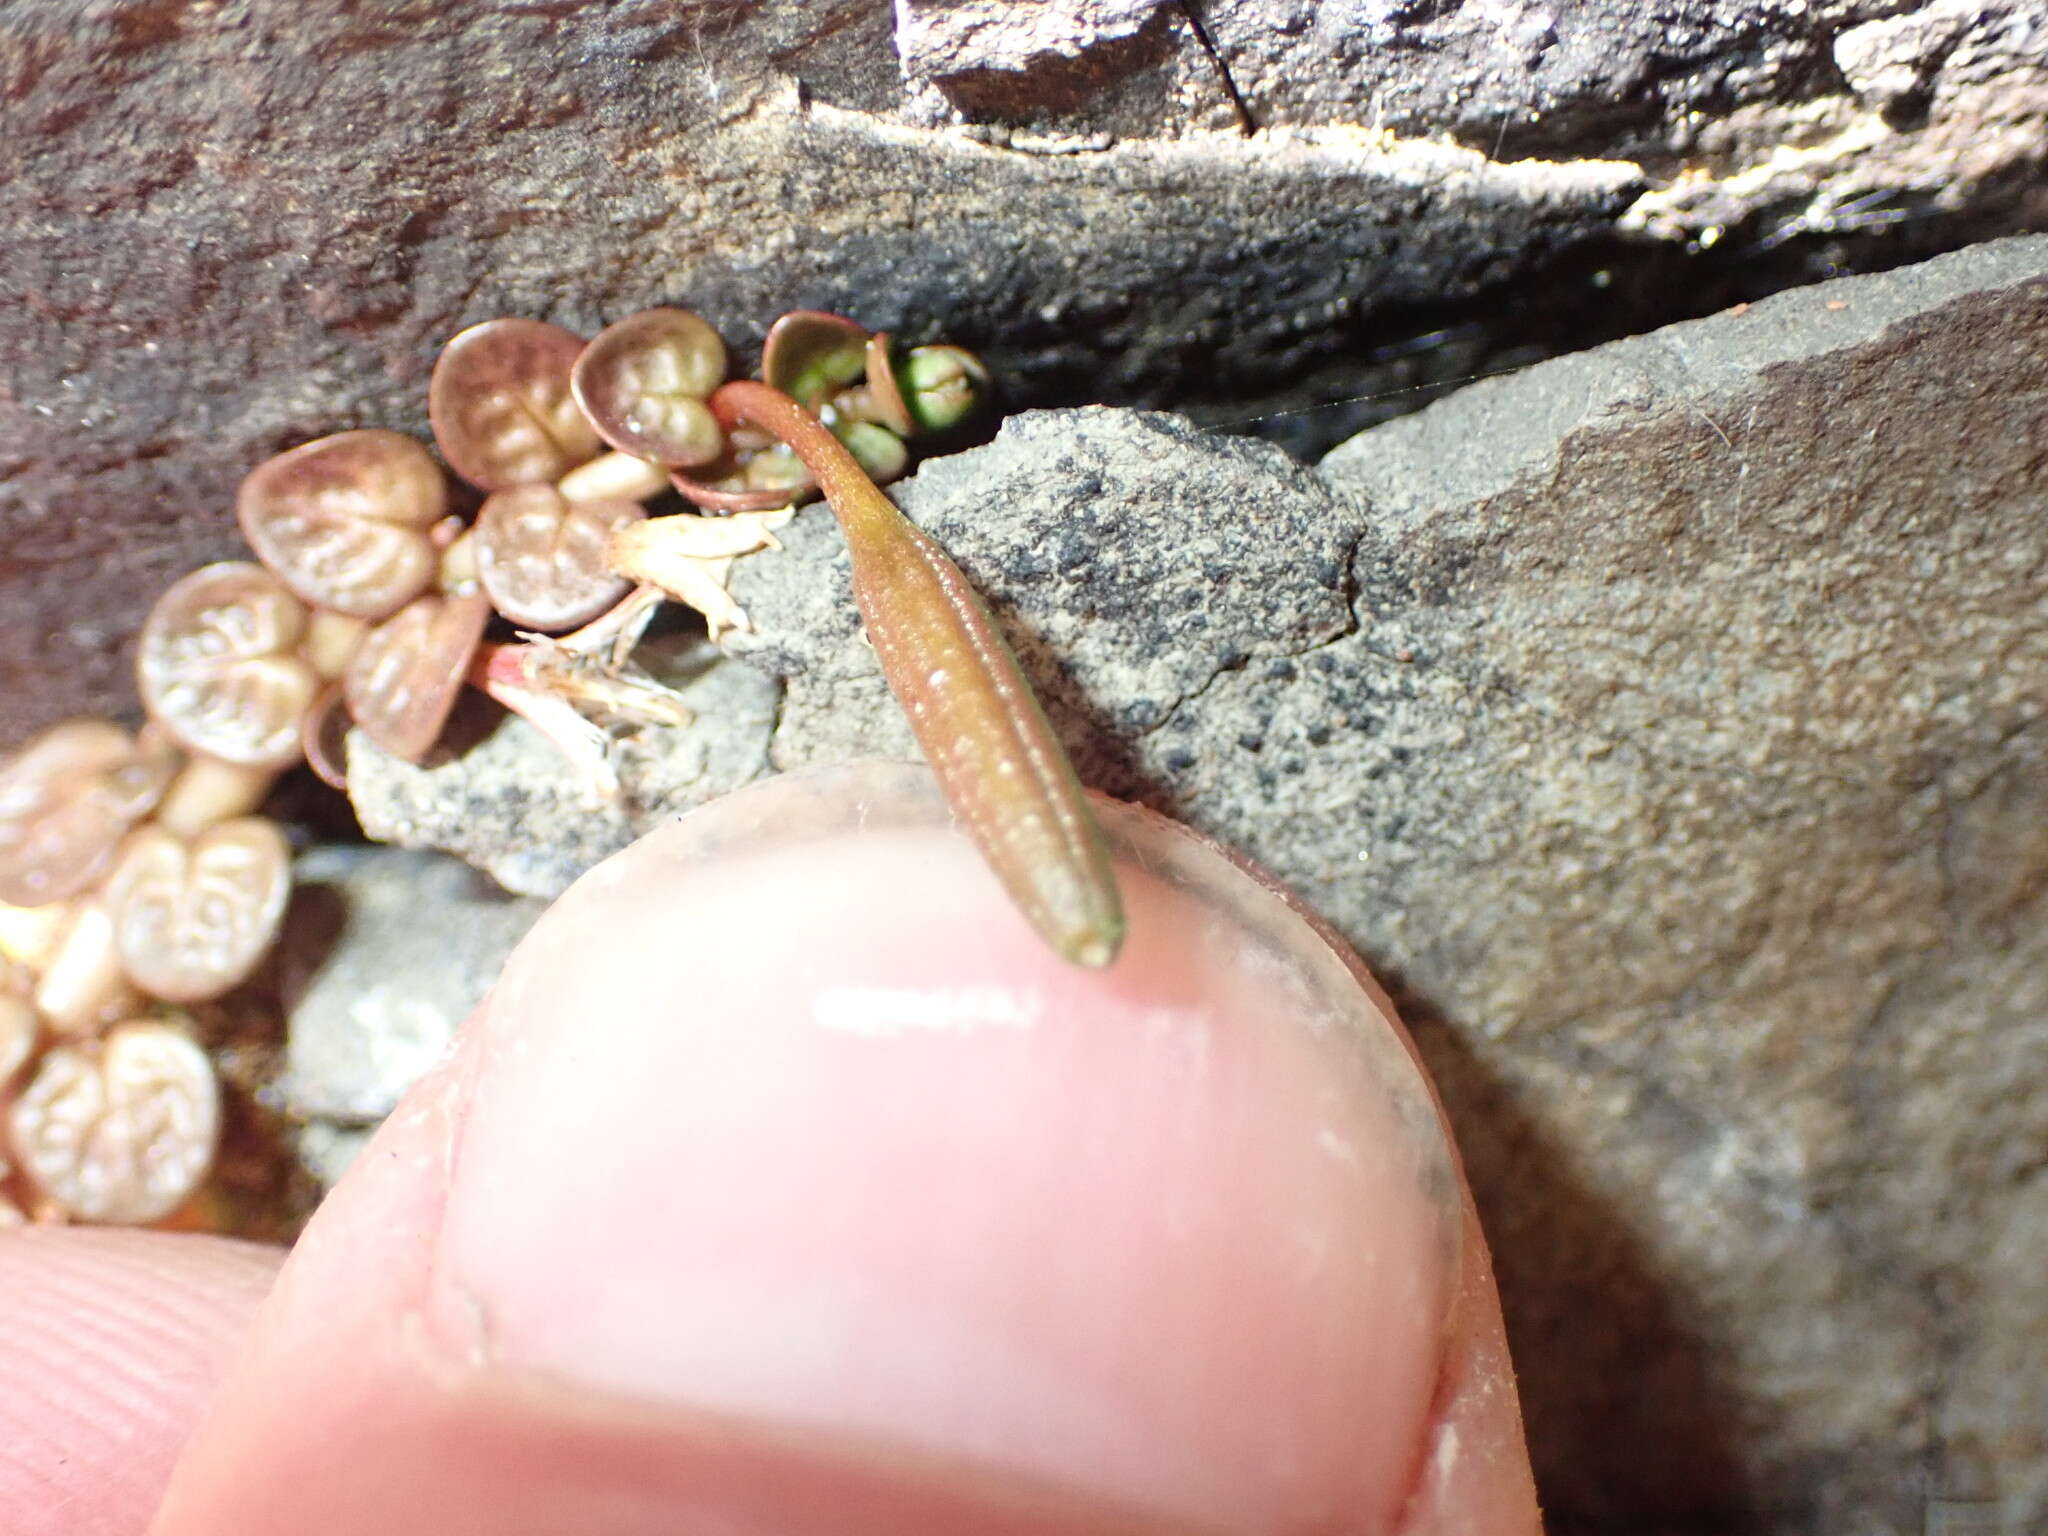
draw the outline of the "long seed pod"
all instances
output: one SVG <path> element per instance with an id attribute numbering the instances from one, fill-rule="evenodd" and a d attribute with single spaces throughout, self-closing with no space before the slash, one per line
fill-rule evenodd
<path id="1" fill-rule="evenodd" d="M 1100 968 L 1115 959 L 1125 931 L 1122 905 L 1104 842 L 1081 786 L 1015 660 L 965 576 L 937 544 L 903 517 L 836 437 L 788 394 L 755 380 L 723 384 L 710 401 L 722 424 L 748 424 L 779 437 L 804 461 L 829 499 L 850 549 L 854 595 L 882 669 L 951 805 L 1022 913 L 1063 957 L 1077 964 Z"/>

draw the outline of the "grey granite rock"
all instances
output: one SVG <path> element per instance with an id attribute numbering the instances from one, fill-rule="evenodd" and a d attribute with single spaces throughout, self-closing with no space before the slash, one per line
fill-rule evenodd
<path id="1" fill-rule="evenodd" d="M 1172 47 L 1164 40 L 1175 19 L 1168 0 L 1057 0 L 1022 6 L 1002 0 L 905 0 L 897 8 L 894 45 L 910 90 L 932 89 L 957 108 L 1013 117 L 1055 110 L 1076 111 L 1129 76 L 1137 63 L 1153 63 Z"/>
<path id="2" fill-rule="evenodd" d="M 293 902 L 276 960 L 280 998 L 288 1023 L 284 1074 L 273 1090 L 281 1109 L 313 1123 L 302 1151 L 314 1172 L 330 1183 L 360 1138 L 349 1135 L 387 1115 L 409 1084 L 446 1054 L 456 1028 L 493 984 L 505 957 L 542 910 L 541 902 L 512 898 L 455 858 L 390 849 L 322 848 L 298 859 Z"/>
<path id="3" fill-rule="evenodd" d="M 1360 633 L 1274 712 L 1266 749 L 1306 765 L 1256 782 L 1272 809 L 1227 816 L 1239 841 L 1286 870 L 1452 1027 L 1427 1037 L 1435 1066 L 1472 1107 L 1468 1146 L 1493 1228 L 1553 1503 L 1624 1524 L 1720 1507 L 1729 1522 L 1914 1531 L 1958 1444 L 1992 1445 L 1992 1480 L 2022 1530 L 2048 1512 L 2048 1403 L 2018 1383 L 2048 1379 L 2048 1335 L 2016 1336 L 2035 1283 L 1996 1255 L 2038 1204 L 2048 1107 L 2023 1090 L 2048 1039 L 2048 464 L 2048 241 L 1999 244 L 1882 279 L 1848 281 L 1534 370 L 1376 432 L 1330 457 L 1323 474 L 1372 517 L 1357 557 Z M 1387 709 L 1317 748 L 1308 730 L 1370 689 L 1402 655 L 1431 704 Z M 1333 776 L 1361 789 L 1357 869 L 1342 871 L 1306 825 Z M 1217 722 L 1266 712 L 1241 686 L 1214 700 Z M 1626 1437 L 1657 1450 L 1617 1470 L 1598 1451 Z"/>
<path id="4" fill-rule="evenodd" d="M 1132 794 L 1161 781 L 1146 746 L 1222 676 L 1326 643 L 1349 628 L 1346 561 L 1357 519 L 1318 479 L 1268 443 L 1201 432 L 1179 417 L 1094 408 L 1012 416 L 989 446 L 929 464 L 896 491 L 902 506 L 946 547 L 980 588 L 1010 610 L 1009 637 L 1071 742 L 1083 777 L 1101 787 Z M 844 547 L 828 511 L 811 507 L 782 535 L 789 558 L 756 559 L 736 568 L 732 589 L 754 619 L 755 632 L 731 637 L 728 650 L 787 680 L 773 754 L 776 768 L 861 755 L 915 755 L 914 742 L 881 681 L 852 607 Z"/>
<path id="5" fill-rule="evenodd" d="M 710 0 L 538 8 L 511 0 L 235 0 L 195 8 L 151 0 L 17 0 L 0 14 L 0 442 L 0 743 L 77 709 L 132 710 L 126 647 L 153 596 L 192 565 L 241 552 L 227 511 L 239 476 L 275 449 L 346 426 L 423 427 L 424 379 L 436 348 L 461 325 L 502 313 L 538 314 L 585 330 L 649 302 L 689 301 L 744 343 L 778 310 L 800 304 L 853 309 L 876 326 L 953 335 L 988 352 L 1020 403 L 1089 399 L 1195 406 L 1216 417 L 1406 388 L 1693 311 L 1721 284 L 1879 261 L 2041 222 L 2047 115 L 2033 0 L 1984 5 L 1607 0 L 1567 7 L 1286 0 L 1064 0 L 1017 8 L 967 0 Z M 1392 407 L 1291 418 L 1296 437 Z M 1712 282 L 1671 267 L 1711 244 Z"/>
<path id="6" fill-rule="evenodd" d="M 947 543 L 991 598 L 1091 781 L 1154 801 L 1256 856 L 1332 917 L 1401 989 L 1453 1108 L 1497 1252 L 1547 1504 L 1557 1528 L 1917 1532 L 1932 1501 L 2001 1501 L 2021 1530 L 2048 1510 L 2047 1337 L 2035 1327 L 2048 1100 L 2033 1092 L 2048 1034 L 2048 240 L 2033 239 L 1811 290 L 1487 383 L 1358 439 L 1310 474 L 1264 446 L 1202 433 L 1173 418 L 1094 410 L 1013 418 L 990 447 L 930 465 L 900 489 L 905 509 Z M 786 680 L 777 765 L 909 748 L 847 609 L 843 555 L 827 515 L 806 513 L 782 555 L 742 565 L 734 585 L 759 628 L 734 648 Z"/>
<path id="7" fill-rule="evenodd" d="M 348 737 L 348 780 L 359 819 L 370 836 L 402 847 L 439 849 L 460 855 L 515 893 L 552 898 L 584 870 L 664 820 L 752 780 L 765 770 L 780 690 L 758 670 L 724 660 L 715 647 L 700 639 L 646 643 L 636 658 L 697 717 L 688 725 L 647 724 L 617 733 L 611 759 L 627 790 L 616 799 L 603 800 L 562 753 L 529 723 L 473 698 L 453 723 L 444 749 L 419 766 L 391 757 L 355 730 Z"/>

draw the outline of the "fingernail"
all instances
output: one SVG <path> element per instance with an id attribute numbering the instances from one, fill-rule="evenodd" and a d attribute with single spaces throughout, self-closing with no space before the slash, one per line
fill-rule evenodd
<path id="1" fill-rule="evenodd" d="M 1228 1530 L 1390 1518 L 1421 1444 L 1454 1279 L 1461 1217 L 1454 1164 L 1428 1089 L 1401 1039 L 1339 955 L 1273 893 L 1183 830 L 1136 810 L 1104 808 L 1131 916 L 1126 951 L 1105 973 L 1071 968 L 1046 952 L 956 831 L 920 767 L 872 764 L 783 777 L 687 816 L 587 875 L 546 917 L 510 962 L 473 1046 L 475 1074 L 441 1238 L 436 1305 L 494 1367 L 603 1396 L 981 1476 L 1056 1488 L 1163 1519 Z"/>

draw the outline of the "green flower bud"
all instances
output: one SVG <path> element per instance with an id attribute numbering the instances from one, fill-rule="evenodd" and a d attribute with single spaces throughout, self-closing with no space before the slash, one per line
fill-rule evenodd
<path id="1" fill-rule="evenodd" d="M 792 396 L 807 408 L 815 412 L 837 391 L 861 378 L 865 369 L 865 351 L 870 334 L 851 319 L 816 311 L 794 311 L 777 319 L 764 342 L 762 377 L 766 382 Z"/>
<path id="2" fill-rule="evenodd" d="M 985 367 L 972 353 L 956 346 L 941 344 L 913 348 L 897 374 L 904 399 L 919 430 L 940 431 L 958 424 L 974 411 L 985 394 L 990 377 Z"/>

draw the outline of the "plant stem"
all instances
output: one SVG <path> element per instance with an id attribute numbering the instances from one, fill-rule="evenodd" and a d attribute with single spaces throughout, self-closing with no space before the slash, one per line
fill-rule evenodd
<path id="1" fill-rule="evenodd" d="M 903 517 L 833 434 L 790 396 L 754 380 L 722 385 L 709 402 L 723 426 L 750 425 L 778 437 L 805 463 L 832 506 L 850 550 L 854 596 L 884 674 L 950 804 L 1021 912 L 1064 959 L 1093 968 L 1112 962 L 1124 938 L 1124 914 L 1107 850 L 1080 783 L 1012 655 L 965 576 L 938 545 Z"/>

